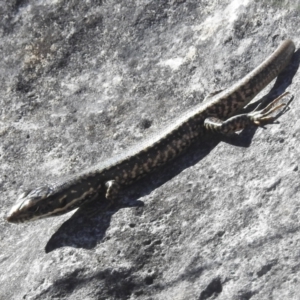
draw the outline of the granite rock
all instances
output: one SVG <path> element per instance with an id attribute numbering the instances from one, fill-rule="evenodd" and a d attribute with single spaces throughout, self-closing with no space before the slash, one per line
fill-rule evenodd
<path id="1" fill-rule="evenodd" d="M 300 221 L 299 216 L 300 102 L 297 92 L 300 88 L 299 57 L 300 6 L 294 1 L 249 1 L 146 0 L 136 1 L 105 0 L 40 1 L 15 0 L 3 1 L 0 7 L 0 176 L 1 202 L 0 299 L 200 299 L 234 299 L 238 300 L 277 299 L 300 299 Z M 140 142 L 204 99 L 209 93 L 229 86 L 257 66 L 286 38 L 294 40 L 297 50 L 290 65 L 277 81 L 270 84 L 256 99 L 288 90 L 295 96 L 288 109 L 275 124 L 243 130 L 234 142 L 213 139 L 200 142 L 179 159 L 124 191 L 120 200 L 112 209 L 89 218 L 77 212 L 22 225 L 8 224 L 4 217 L 22 190 L 57 180 L 69 174 L 75 174 Z"/>

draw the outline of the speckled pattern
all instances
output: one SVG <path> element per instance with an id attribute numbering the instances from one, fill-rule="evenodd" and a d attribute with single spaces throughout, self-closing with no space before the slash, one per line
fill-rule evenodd
<path id="1" fill-rule="evenodd" d="M 197 106 L 177 120 L 162 132 L 150 139 L 140 147 L 129 151 L 112 163 L 89 170 L 62 183 L 30 191 L 21 195 L 16 204 L 11 210 L 7 218 L 9 222 L 16 223 L 59 215 L 70 211 L 86 202 L 100 197 L 112 200 L 117 196 L 120 188 L 136 181 L 170 161 L 182 153 L 196 140 L 205 134 L 218 131 L 225 133 L 237 131 L 250 124 L 259 125 L 261 121 L 270 120 L 269 114 L 275 110 L 271 106 L 264 110 L 244 115 L 237 115 L 242 108 L 246 105 L 269 83 L 284 69 L 289 62 L 295 50 L 295 44 L 290 40 L 285 40 L 274 53 L 255 69 L 231 87 L 214 95 L 203 104 Z M 206 122 L 210 117 L 227 121 L 221 122 Z"/>

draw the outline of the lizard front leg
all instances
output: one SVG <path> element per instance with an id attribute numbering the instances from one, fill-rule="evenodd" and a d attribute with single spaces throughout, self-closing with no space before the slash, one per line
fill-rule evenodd
<path id="1" fill-rule="evenodd" d="M 120 185 L 114 180 L 110 180 L 105 183 L 106 188 L 106 192 L 105 197 L 112 202 L 116 199 L 119 193 L 120 189 Z"/>

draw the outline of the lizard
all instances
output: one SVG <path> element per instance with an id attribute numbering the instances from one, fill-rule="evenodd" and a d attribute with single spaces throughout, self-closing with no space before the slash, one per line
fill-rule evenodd
<path id="1" fill-rule="evenodd" d="M 49 184 L 25 191 L 20 195 L 15 204 L 7 215 L 6 220 L 12 223 L 21 223 L 64 214 L 89 202 L 102 197 L 112 202 L 118 196 L 120 189 L 133 183 L 179 156 L 196 141 L 205 135 L 218 133 L 223 134 L 230 134 L 241 130 L 250 125 L 259 126 L 271 122 L 276 118 L 271 114 L 286 105 L 284 103 L 278 104 L 280 99 L 288 93 L 283 93 L 263 109 L 256 109 L 247 113 L 241 113 L 242 109 L 288 65 L 295 50 L 295 46 L 292 40 L 287 39 L 263 62 L 244 77 L 228 88 L 210 95 L 203 101 L 181 116 L 159 133 L 133 148 L 114 158 L 110 159 L 61 182 Z"/>

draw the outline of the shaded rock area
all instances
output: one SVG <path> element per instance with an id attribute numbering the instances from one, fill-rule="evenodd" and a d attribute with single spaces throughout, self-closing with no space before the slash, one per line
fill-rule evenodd
<path id="1" fill-rule="evenodd" d="M 299 180 L 300 140 L 300 76 L 299 67 L 300 7 L 297 1 L 140 0 L 41 1 L 13 0 L 0 3 L 0 36 L 0 182 L 1 196 L 0 231 L 1 235 L 0 266 L 0 299 L 200 299 L 234 299 L 238 300 L 277 299 L 300 299 L 300 185 Z M 69 174 L 74 174 L 120 153 L 126 148 L 139 143 L 204 99 L 209 93 L 229 86 L 257 66 L 287 37 L 296 43 L 296 53 L 287 69 L 276 82 L 272 96 L 289 90 L 295 97 L 277 123 L 260 128 L 247 128 L 232 142 L 214 138 L 202 141 L 173 163 L 123 191 L 120 201 L 107 211 L 89 218 L 78 212 L 21 225 L 7 224 L 4 217 L 22 190 L 55 181 Z M 274 81 L 257 98 L 270 93 Z"/>

